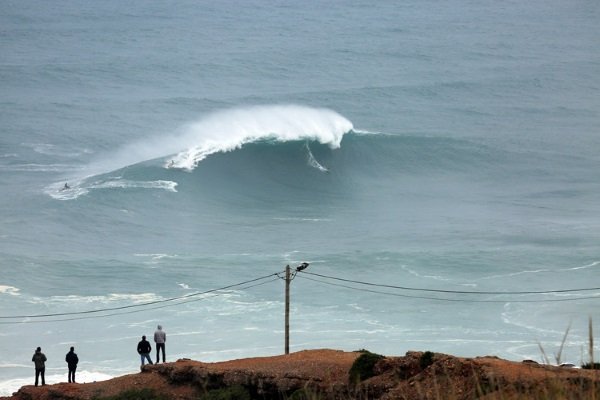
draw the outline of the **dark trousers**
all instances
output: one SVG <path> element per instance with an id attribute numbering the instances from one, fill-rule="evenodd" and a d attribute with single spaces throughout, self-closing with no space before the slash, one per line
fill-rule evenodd
<path id="1" fill-rule="evenodd" d="M 75 383 L 75 378 L 76 366 L 69 366 L 68 378 L 68 382 L 71 383 Z"/>
<path id="2" fill-rule="evenodd" d="M 160 360 L 160 358 L 159 353 L 162 348 L 162 354 L 163 362 L 165 362 L 165 343 L 156 343 L 156 352 L 157 350 L 156 360 L 157 364 Z"/>
<path id="3" fill-rule="evenodd" d="M 41 381 L 42 385 L 45 385 L 45 367 L 43 368 L 36 368 L 35 371 L 36 375 L 35 376 L 35 386 L 38 386 L 38 379 L 40 376 L 41 374 Z"/>

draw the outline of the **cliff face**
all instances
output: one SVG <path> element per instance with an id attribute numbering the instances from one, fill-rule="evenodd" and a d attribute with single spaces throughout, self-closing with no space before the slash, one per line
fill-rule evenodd
<path id="1" fill-rule="evenodd" d="M 548 399 L 582 399 L 600 398 L 600 373 L 596 371 L 543 366 L 533 363 L 516 363 L 489 357 L 466 359 L 439 354 L 412 352 L 403 357 L 379 357 L 370 368 L 368 376 L 360 380 L 350 379 L 350 370 L 361 353 L 329 350 L 309 350 L 283 356 L 243 359 L 217 363 L 205 363 L 183 359 L 173 363 L 145 366 L 141 373 L 124 376 L 107 381 L 84 384 L 60 384 L 41 387 L 25 386 L 7 400 L 87 400 L 108 398 L 181 399 L 260 399 L 264 400 L 285 399 L 303 400 L 308 399 L 449 399 L 453 400 L 472 399 Z"/>

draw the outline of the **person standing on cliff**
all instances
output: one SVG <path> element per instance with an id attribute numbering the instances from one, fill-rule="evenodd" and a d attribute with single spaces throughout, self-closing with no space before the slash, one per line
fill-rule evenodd
<path id="1" fill-rule="evenodd" d="M 163 364 L 165 361 L 165 352 L 166 336 L 166 332 L 163 331 L 161 325 L 158 325 L 156 330 L 154 334 L 154 341 L 156 344 L 156 363 L 158 364 L 160 361 L 160 350 L 162 350 L 162 354 Z"/>
<path id="2" fill-rule="evenodd" d="M 142 336 L 142 340 L 138 343 L 137 350 L 138 354 L 140 354 L 141 360 L 141 366 L 144 366 L 146 360 L 150 363 L 148 364 L 153 364 L 153 363 L 150 357 L 150 353 L 152 349 L 150 344 L 146 339 L 146 335 Z"/>
<path id="3" fill-rule="evenodd" d="M 74 347 L 70 347 L 70 351 L 66 354 L 65 361 L 67 362 L 68 366 L 68 382 L 71 383 L 75 383 L 75 374 L 77 366 L 79 360 L 77 355 L 74 351 Z"/>
<path id="4" fill-rule="evenodd" d="M 35 368 L 35 386 L 38 386 L 38 379 L 41 374 L 41 382 L 43 387 L 45 384 L 45 363 L 47 360 L 46 356 L 41 351 L 41 347 L 37 347 L 37 348 L 32 358 L 32 362 L 34 362 Z"/>

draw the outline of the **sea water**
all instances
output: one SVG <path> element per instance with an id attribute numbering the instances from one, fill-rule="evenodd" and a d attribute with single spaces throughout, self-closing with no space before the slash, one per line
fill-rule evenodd
<path id="1" fill-rule="evenodd" d="M 311 263 L 291 281 L 290 351 L 319 348 L 365 350 L 399 356 L 410 350 L 443 352 L 463 356 L 495 355 L 510 359 L 581 363 L 588 360 L 588 322 L 599 333 L 600 265 L 600 7 L 597 1 L 450 1 L 207 2 L 33 1 L 0 3 L 0 130 L 0 395 L 33 383 L 32 353 L 38 345 L 47 354 L 47 383 L 66 382 L 65 355 L 73 345 L 79 356 L 78 378 L 81 383 L 139 371 L 136 343 L 161 324 L 167 333 L 167 361 L 183 358 L 210 361 L 280 354 L 284 351 L 284 268 Z"/>

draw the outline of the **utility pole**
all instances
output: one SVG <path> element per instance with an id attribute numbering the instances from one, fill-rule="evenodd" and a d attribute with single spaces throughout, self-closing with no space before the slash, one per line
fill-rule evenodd
<path id="1" fill-rule="evenodd" d="M 306 262 L 302 262 L 299 266 L 295 268 L 294 273 L 292 274 L 290 266 L 286 264 L 285 275 L 285 355 L 289 354 L 289 325 L 290 303 L 290 286 L 291 280 L 295 277 L 297 273 L 306 269 L 310 264 Z"/>
<path id="2" fill-rule="evenodd" d="M 291 273 L 290 266 L 287 264 L 285 272 L 285 355 L 289 354 L 289 323 L 290 301 L 290 289 Z"/>

